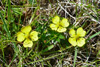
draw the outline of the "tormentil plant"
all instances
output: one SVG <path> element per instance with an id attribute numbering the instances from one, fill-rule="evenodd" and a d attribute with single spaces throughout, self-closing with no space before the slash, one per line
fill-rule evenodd
<path id="1" fill-rule="evenodd" d="M 72 43 L 72 46 L 76 46 L 81 47 L 85 44 L 85 38 L 82 38 L 86 35 L 86 31 L 84 31 L 82 27 L 79 27 L 76 31 L 73 29 L 72 28 L 69 32 L 70 37 L 71 36 L 68 40 L 71 45 Z"/>
<path id="2" fill-rule="evenodd" d="M 21 28 L 21 31 L 17 33 L 17 41 L 19 41 L 19 42 L 23 42 L 23 45 L 24 47 L 32 47 L 33 44 L 33 41 L 37 41 L 38 40 L 38 32 L 35 31 L 31 31 L 32 29 L 31 26 L 26 26 Z M 24 42 L 23 42 L 24 41 Z"/>
<path id="3" fill-rule="evenodd" d="M 68 29 L 65 28 L 69 26 L 69 23 L 67 19 L 65 18 L 64 17 L 61 21 L 59 16 L 55 16 L 52 20 L 53 23 L 50 24 L 50 28 L 53 30 L 57 31 L 58 32 L 64 32 Z"/>

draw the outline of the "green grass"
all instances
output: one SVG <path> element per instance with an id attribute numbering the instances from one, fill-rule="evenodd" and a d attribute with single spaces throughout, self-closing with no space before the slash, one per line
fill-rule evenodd
<path id="1" fill-rule="evenodd" d="M 83 67 L 85 63 L 86 67 L 90 67 L 94 66 L 99 67 L 100 65 L 100 59 L 99 61 L 100 55 L 100 47 L 99 49 L 100 45 L 98 44 L 100 41 L 100 27 L 99 16 L 100 8 L 99 10 L 98 5 L 94 0 L 92 4 L 92 2 L 88 0 L 87 1 L 83 0 L 80 1 L 82 2 L 81 4 L 77 4 L 77 2 L 73 1 L 66 2 L 64 1 L 60 2 L 59 0 L 56 1 L 50 0 L 45 1 L 37 2 L 37 0 L 21 0 L 17 2 L 19 3 L 14 2 L 14 0 L 4 0 L 0 2 L 1 4 L 2 2 L 2 9 L 0 9 L 0 67 L 25 67 L 23 66 L 30 67 L 41 67 L 39 66 L 46 67 L 71 67 L 71 66 L 78 67 Z M 38 41 L 33 42 L 34 45 L 30 48 L 27 48 L 23 47 L 23 42 L 19 42 L 18 43 L 16 34 L 20 31 L 23 26 L 28 26 L 26 25 L 30 25 L 32 26 L 32 30 L 39 32 L 38 38 L 39 37 Z M 70 37 L 68 32 L 69 32 L 70 29 L 73 28 L 77 29 L 78 27 L 82 27 L 87 33 L 85 37 L 86 39 L 86 44 L 82 47 L 75 47 L 71 45 L 68 41 L 69 36 Z M 49 26 L 52 22 L 52 18 L 57 15 L 58 15 L 62 18 L 63 17 L 67 18 L 70 24 L 70 25 L 65 33 L 59 33 L 55 31 L 51 30 L 50 26 Z M 49 7 L 48 5 L 49 3 Z M 74 16 L 74 20 L 73 18 Z"/>

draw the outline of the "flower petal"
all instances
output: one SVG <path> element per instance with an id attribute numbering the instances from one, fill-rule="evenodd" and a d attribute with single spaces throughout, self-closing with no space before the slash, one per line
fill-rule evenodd
<path id="1" fill-rule="evenodd" d="M 57 30 L 59 32 L 65 32 L 66 30 L 66 28 L 59 26 Z"/>
<path id="2" fill-rule="evenodd" d="M 50 24 L 50 27 L 51 29 L 56 31 L 58 26 L 54 24 Z"/>
<path id="3" fill-rule="evenodd" d="M 67 19 L 65 18 L 64 17 L 60 23 L 60 25 L 64 27 L 68 27 L 69 25 L 69 23 Z"/>
<path id="4" fill-rule="evenodd" d="M 84 31 L 82 27 L 81 27 L 77 29 L 77 35 L 81 36 L 79 37 L 84 37 L 86 35 L 86 31 Z"/>
<path id="5" fill-rule="evenodd" d="M 32 47 L 33 43 L 30 39 L 27 39 L 23 42 L 23 46 L 26 47 Z"/>
<path id="6" fill-rule="evenodd" d="M 17 35 L 17 41 L 22 42 L 25 38 L 25 37 L 24 33 L 20 32 L 18 32 Z"/>
<path id="7" fill-rule="evenodd" d="M 24 26 L 26 27 L 22 27 L 21 30 L 23 33 L 27 34 L 32 30 L 31 26 Z"/>
<path id="8" fill-rule="evenodd" d="M 53 23 L 55 24 L 59 24 L 60 20 L 60 17 L 59 16 L 55 16 L 52 20 Z"/>
<path id="9" fill-rule="evenodd" d="M 75 30 L 74 29 L 70 29 L 69 34 L 71 37 L 75 37 Z"/>
<path id="10" fill-rule="evenodd" d="M 72 46 L 76 46 L 77 44 L 76 39 L 75 38 L 71 38 L 71 36 L 68 40 L 71 45 L 72 43 Z"/>
<path id="11" fill-rule="evenodd" d="M 79 38 L 77 41 L 77 46 L 82 47 L 85 43 L 85 39 L 83 38 Z"/>
<path id="12" fill-rule="evenodd" d="M 33 30 L 30 34 L 30 37 L 32 41 L 37 41 L 38 39 L 38 32 L 34 31 Z"/>

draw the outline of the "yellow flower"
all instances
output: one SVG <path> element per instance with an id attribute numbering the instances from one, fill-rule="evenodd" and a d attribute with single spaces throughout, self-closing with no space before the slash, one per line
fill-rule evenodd
<path id="1" fill-rule="evenodd" d="M 72 44 L 74 46 L 82 47 L 85 43 L 85 38 L 82 38 L 86 35 L 86 31 L 83 30 L 83 28 L 79 27 L 76 32 L 74 29 L 71 29 L 69 32 L 70 37 L 71 36 L 68 40 L 70 44 Z"/>
<path id="2" fill-rule="evenodd" d="M 26 26 L 21 28 L 21 31 L 17 33 L 17 41 L 19 41 L 19 42 L 23 42 L 23 45 L 24 47 L 32 47 L 33 44 L 33 41 L 37 41 L 38 40 L 38 32 L 35 31 L 31 31 L 32 29 L 31 26 Z M 24 42 L 23 42 L 24 41 Z"/>
<path id="3" fill-rule="evenodd" d="M 53 30 L 57 31 L 58 32 L 65 32 L 66 31 L 66 27 L 70 26 L 69 25 L 69 23 L 67 19 L 65 18 L 64 17 L 61 21 L 59 16 L 55 16 L 52 20 L 53 23 L 50 24 L 50 28 Z"/>

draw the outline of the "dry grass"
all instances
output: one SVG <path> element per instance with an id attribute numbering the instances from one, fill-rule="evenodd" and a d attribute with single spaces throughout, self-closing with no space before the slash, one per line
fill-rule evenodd
<path id="1" fill-rule="evenodd" d="M 64 36 L 67 37 L 66 39 L 60 39 L 60 42 L 57 42 L 56 38 L 56 35 L 54 39 L 51 35 L 50 37 L 52 38 L 48 39 L 49 37 L 50 32 L 48 32 L 49 27 L 48 24 L 50 24 L 51 20 L 51 18 L 55 16 L 56 15 L 60 15 L 58 16 L 68 18 L 69 21 L 71 25 L 72 25 L 76 28 L 79 27 L 83 27 L 87 32 L 87 34 L 85 38 L 87 39 L 85 46 L 84 46 L 81 48 L 77 48 L 76 65 L 76 67 L 99 67 L 100 65 L 100 18 L 100 8 L 99 1 L 97 0 L 86 0 L 88 1 L 82 0 L 66 0 L 58 1 L 60 0 L 55 1 L 51 0 L 44 0 L 39 1 L 37 0 L 37 3 L 31 3 L 31 5 L 28 3 L 32 0 L 29 1 L 24 0 L 23 2 L 21 1 L 15 2 L 18 0 L 11 0 L 12 7 L 10 8 L 19 8 L 19 11 L 18 9 L 16 10 L 11 9 L 12 17 L 13 18 L 9 20 L 8 17 L 8 12 L 7 10 L 9 5 L 2 1 L 0 3 L 1 12 L 3 15 L 4 19 L 6 22 L 10 21 L 9 25 L 8 26 L 11 34 L 11 38 L 9 41 L 9 36 L 8 38 L 4 27 L 2 22 L 0 22 L 0 45 L 2 44 L 2 46 L 0 46 L 0 65 L 1 65 L 0 67 L 6 66 L 13 67 L 36 67 L 73 67 L 74 60 L 75 56 L 74 54 L 75 50 L 75 47 L 70 46 L 70 45 L 67 40 L 68 39 L 68 35 L 69 34 L 64 33 Z M 41 35 L 40 36 L 41 39 L 31 48 L 29 48 L 25 49 L 22 45 L 22 44 L 17 42 L 16 39 L 16 35 L 15 37 L 16 32 L 18 32 L 22 26 L 29 25 L 27 24 L 32 24 L 34 29 L 40 32 Z M 54 47 L 47 51 L 41 52 L 44 50 L 53 43 Z M 16 48 L 14 45 L 12 42 L 16 43 Z M 43 33 L 47 30 L 46 34 Z M 68 30 L 72 27 L 70 26 Z M 1 16 L 0 18 L 1 18 L 0 20 L 2 20 Z M 47 35 L 48 37 L 44 36 Z M 49 42 L 47 41 L 50 40 Z M 13 11 L 15 10 L 15 12 Z M 33 0 L 34 1 L 36 0 Z"/>

